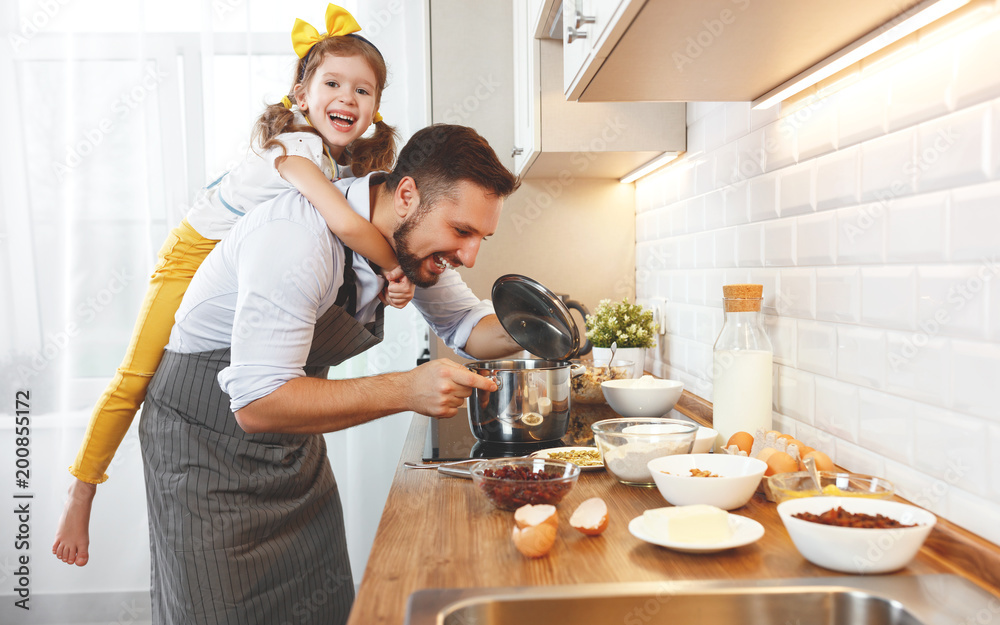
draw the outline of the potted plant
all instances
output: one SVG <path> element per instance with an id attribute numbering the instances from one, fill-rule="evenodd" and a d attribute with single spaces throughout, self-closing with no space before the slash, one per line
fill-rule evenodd
<path id="1" fill-rule="evenodd" d="M 633 376 L 637 377 L 641 375 L 644 368 L 646 348 L 655 346 L 654 338 L 658 327 L 653 317 L 653 312 L 639 304 L 631 304 L 624 297 L 619 303 L 608 299 L 601 300 L 593 313 L 586 316 L 586 335 L 593 345 L 594 360 L 606 362 L 611 358 L 611 345 L 616 343 L 615 360 L 628 360 L 634 363 Z"/>

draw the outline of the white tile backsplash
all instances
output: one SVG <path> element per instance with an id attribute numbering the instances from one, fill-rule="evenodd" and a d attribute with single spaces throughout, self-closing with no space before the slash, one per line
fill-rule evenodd
<path id="1" fill-rule="evenodd" d="M 886 205 L 880 202 L 871 202 L 859 206 L 843 208 L 836 211 L 837 221 L 837 256 L 839 264 L 874 263 L 882 263 L 884 258 L 886 233 Z"/>
<path id="2" fill-rule="evenodd" d="M 778 176 L 774 174 L 763 175 L 749 180 L 749 188 L 748 201 L 750 221 L 756 222 L 776 218 L 778 214 L 777 209 L 777 186 Z"/>
<path id="3" fill-rule="evenodd" d="M 792 317 L 807 318 L 815 318 L 815 293 L 816 275 L 814 269 L 786 269 L 781 272 L 780 284 L 776 297 L 776 307 L 780 315 Z"/>
<path id="4" fill-rule="evenodd" d="M 722 190 L 725 202 L 725 226 L 732 226 L 744 224 L 749 222 L 748 201 L 748 193 L 749 183 L 743 180 Z"/>
<path id="5" fill-rule="evenodd" d="M 841 92 L 838 101 L 838 145 L 840 149 L 882 136 L 886 131 L 886 112 L 889 100 L 889 85 L 881 81 L 865 81 L 851 86 Z"/>
<path id="6" fill-rule="evenodd" d="M 762 265 L 762 245 L 763 229 L 760 224 L 753 224 L 742 227 L 737 231 L 736 252 L 737 265 L 740 267 L 758 267 Z"/>
<path id="7" fill-rule="evenodd" d="M 956 58 L 956 73 L 953 90 L 956 106 L 962 108 L 974 105 L 984 101 L 1000 98 L 1000 81 L 996 81 L 995 70 L 1000 64 L 1000 39 L 997 28 L 984 29 L 976 36 L 964 38 L 955 45 Z"/>
<path id="8" fill-rule="evenodd" d="M 860 288 L 861 280 L 859 267 L 849 267 L 821 268 L 816 269 L 816 318 L 820 320 L 856 323 L 860 320 L 861 299 Z"/>
<path id="9" fill-rule="evenodd" d="M 917 133 L 915 129 L 908 129 L 865 142 L 861 146 L 861 175 L 860 186 L 862 202 L 886 201 L 899 197 L 910 195 L 914 192 L 915 174 L 914 161 Z"/>
<path id="10" fill-rule="evenodd" d="M 989 178 L 989 134 L 991 113 L 989 104 L 983 104 L 921 125 L 918 132 L 916 158 L 914 162 L 917 188 L 921 193 L 986 182 Z"/>
<path id="11" fill-rule="evenodd" d="M 764 326 L 773 348 L 773 361 L 778 364 L 792 367 L 796 367 L 796 344 L 797 340 L 796 327 L 796 320 L 789 318 L 772 315 L 764 315 Z"/>
<path id="12" fill-rule="evenodd" d="M 888 231 L 887 236 L 886 261 L 891 263 L 898 262 L 939 262 L 944 260 L 947 254 L 947 209 L 948 195 L 944 193 L 933 193 L 898 199 L 891 202 L 887 207 Z"/>
<path id="13" fill-rule="evenodd" d="M 779 119 L 763 128 L 763 163 L 765 172 L 773 172 L 796 163 L 794 133 L 794 126 L 784 119 Z"/>
<path id="14" fill-rule="evenodd" d="M 724 283 L 752 282 L 764 284 L 766 327 L 775 349 L 774 422 L 806 443 L 827 451 L 844 468 L 881 475 L 893 481 L 902 496 L 1000 544 L 1000 341 L 1000 71 L 1000 0 L 988 25 L 958 39 L 914 37 L 907 52 L 856 71 L 827 97 L 797 107 L 750 111 L 745 103 L 689 105 L 689 150 L 698 152 L 643 183 L 636 200 L 642 248 L 661 240 L 669 258 L 650 284 L 669 300 L 668 330 L 655 354 L 654 369 L 682 379 L 694 393 L 711 399 L 711 345 L 721 325 L 720 290 Z M 955 479 L 964 462 L 971 468 Z"/>
<path id="15" fill-rule="evenodd" d="M 1000 256 L 1000 248 L 997 234 L 1000 230 L 1000 182 L 992 182 L 987 184 L 956 189 L 951 192 L 950 219 L 950 249 L 952 261 L 965 261 L 982 262 L 983 258 L 991 258 Z"/>
<path id="16" fill-rule="evenodd" d="M 815 173 L 815 161 L 808 161 L 785 169 L 780 172 L 778 183 L 778 212 L 783 217 L 809 213 L 814 210 L 813 187 L 813 181 Z"/>
<path id="17" fill-rule="evenodd" d="M 890 79 L 889 90 L 889 104 L 886 110 L 889 133 L 949 113 L 950 89 L 927 92 L 926 83 L 952 85 L 954 76 L 954 53 L 950 49 L 946 54 L 922 55 L 919 60 L 920 69 L 925 81 L 914 81 L 909 73 L 895 72 Z M 908 59 L 907 64 L 912 65 L 916 59 Z"/>
<path id="18" fill-rule="evenodd" d="M 837 376 L 840 380 L 875 389 L 885 388 L 886 378 L 886 335 L 884 331 L 865 327 L 839 326 L 837 333 Z"/>
<path id="19" fill-rule="evenodd" d="M 861 267 L 861 278 L 862 323 L 867 325 L 903 329 L 914 329 L 916 321 L 917 290 L 916 285 L 916 267 Z"/>
<path id="20" fill-rule="evenodd" d="M 986 459 L 987 441 L 986 424 L 979 419 L 964 416 L 939 408 L 920 405 L 915 408 L 914 421 L 916 454 L 913 467 L 927 474 L 943 480 L 950 485 L 983 496 L 988 496 L 989 467 Z"/>
<path id="21" fill-rule="evenodd" d="M 865 448 L 888 458 L 911 465 L 914 457 L 914 411 L 916 403 L 911 400 L 861 387 L 859 394 L 859 444 Z"/>
<path id="22" fill-rule="evenodd" d="M 836 262 L 836 213 L 828 211 L 820 213 L 800 216 L 796 220 L 796 264 L 803 266 L 812 265 L 830 265 Z"/>
<path id="23" fill-rule="evenodd" d="M 901 396 L 935 405 L 945 406 L 949 405 L 950 389 L 950 381 L 941 373 L 948 370 L 951 356 L 950 341 L 930 334 L 923 330 L 915 332 L 887 332 L 886 379 L 886 389 L 890 392 Z"/>
<path id="24" fill-rule="evenodd" d="M 952 362 L 951 367 L 951 404 L 954 409 L 1000 422 L 1000 403 L 997 391 L 1000 386 L 1000 344 L 954 340 L 951 345 Z"/>
<path id="25" fill-rule="evenodd" d="M 792 367 L 778 366 L 776 374 L 776 391 L 774 395 L 775 410 L 802 423 L 814 424 L 815 397 L 815 376 L 808 373 Z M 787 433 L 794 433 L 781 430 Z"/>
<path id="26" fill-rule="evenodd" d="M 763 239 L 764 265 L 770 267 L 789 267 L 795 265 L 795 218 L 784 218 L 763 223 Z"/>
<path id="27" fill-rule="evenodd" d="M 797 326 L 797 361 L 799 369 L 829 377 L 835 377 L 837 370 L 837 327 L 832 323 L 799 320 Z"/>
<path id="28" fill-rule="evenodd" d="M 815 203 L 817 210 L 825 210 L 831 208 L 837 208 L 856 204 L 859 200 L 859 179 L 860 147 L 853 146 L 846 149 L 827 154 L 815 160 L 816 165 L 815 188 Z"/>
<path id="29" fill-rule="evenodd" d="M 815 380 L 815 414 L 814 423 L 815 427 L 829 433 L 834 436 L 852 442 L 856 442 L 859 425 L 859 390 L 857 386 L 822 376 L 817 376 Z"/>
<path id="30" fill-rule="evenodd" d="M 930 334 L 978 339 L 987 338 L 987 283 L 979 276 L 979 267 L 971 265 L 952 265 L 948 266 L 926 266 L 918 269 L 918 297 L 917 322 L 923 332 Z"/>

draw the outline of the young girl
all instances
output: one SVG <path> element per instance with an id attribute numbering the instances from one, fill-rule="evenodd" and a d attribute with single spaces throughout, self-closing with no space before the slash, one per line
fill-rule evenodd
<path id="1" fill-rule="evenodd" d="M 253 136 L 260 148 L 249 153 L 245 161 L 206 188 L 179 226 L 171 232 L 162 249 L 124 360 L 93 411 L 83 443 L 70 471 L 75 477 L 55 537 L 53 553 L 66 563 L 84 566 L 89 558 L 89 519 L 96 485 L 108 479 L 105 471 L 138 410 L 167 343 L 177 309 L 197 267 L 242 214 L 294 186 L 320 211 L 330 229 L 345 245 L 380 266 L 388 282 L 381 299 L 388 304 L 402 308 L 412 297 L 414 287 L 402 274 L 392 248 L 371 223 L 354 212 L 330 181 L 393 167 L 396 131 L 381 120 L 378 108 L 387 77 L 386 64 L 375 46 L 355 33 L 361 29 L 349 12 L 331 4 L 326 11 L 327 33 L 321 35 L 310 25 L 297 19 L 292 32 L 293 46 L 299 59 L 291 93 L 278 104 L 269 106 L 256 123 Z M 370 138 L 360 137 L 373 122 L 376 129 Z"/>

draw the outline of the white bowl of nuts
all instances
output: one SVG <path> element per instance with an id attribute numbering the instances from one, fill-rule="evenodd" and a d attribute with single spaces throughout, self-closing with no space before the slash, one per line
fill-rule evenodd
<path id="1" fill-rule="evenodd" d="M 649 462 L 648 467 L 658 490 L 668 502 L 676 506 L 699 504 L 709 504 L 725 510 L 738 508 L 746 504 L 753 495 L 767 468 L 767 464 L 755 458 L 722 454 L 684 454 L 657 458 Z"/>

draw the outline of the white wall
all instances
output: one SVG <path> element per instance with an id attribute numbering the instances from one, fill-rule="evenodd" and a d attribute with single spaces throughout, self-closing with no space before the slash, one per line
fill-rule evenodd
<path id="1" fill-rule="evenodd" d="M 636 184 L 637 297 L 669 299 L 668 332 L 653 355 L 656 373 L 684 380 L 692 391 L 711 399 L 711 349 L 722 323 L 721 285 L 752 281 L 764 284 L 766 323 L 775 348 L 774 427 L 829 453 L 848 470 L 888 477 L 905 497 L 1000 545 L 1000 412 L 996 391 L 1000 384 L 1000 114 L 1000 19 L 991 14 L 984 25 L 960 34 L 904 47 L 894 62 L 881 62 L 849 78 L 847 86 L 824 98 L 802 103 L 798 110 L 751 112 L 748 103 L 688 104 L 688 153 L 684 161 Z"/>

